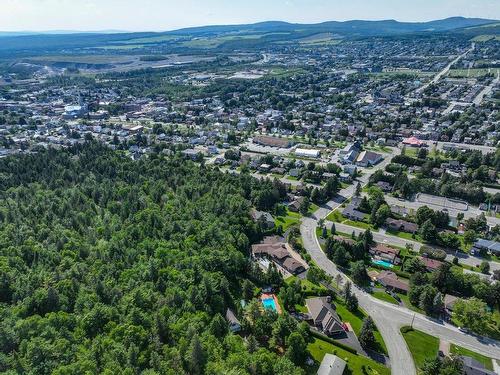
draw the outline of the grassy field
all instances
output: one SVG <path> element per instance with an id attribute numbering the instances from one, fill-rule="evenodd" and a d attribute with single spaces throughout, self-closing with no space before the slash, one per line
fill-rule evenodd
<path id="1" fill-rule="evenodd" d="M 492 359 L 480 354 L 461 347 L 454 344 L 451 344 L 450 349 L 450 353 L 455 354 L 471 357 L 473 358 L 484 365 L 486 369 L 490 370 L 494 370 L 493 369 Z"/>
<path id="2" fill-rule="evenodd" d="M 275 218 L 275 225 L 278 226 L 282 226 L 283 231 L 285 231 L 289 228 L 294 225 L 298 225 L 300 222 L 301 215 L 298 213 L 293 212 L 287 209 L 287 213 L 286 216 L 280 216 Z"/>
<path id="3" fill-rule="evenodd" d="M 388 294 L 384 292 L 380 291 L 375 291 L 377 292 L 372 293 L 372 296 L 380 300 L 384 301 L 397 305 L 399 304 L 397 300 L 395 298 Z"/>
<path id="4" fill-rule="evenodd" d="M 479 35 L 470 40 L 474 42 L 485 42 L 495 39 L 498 41 L 500 41 L 500 36 L 498 35 L 482 34 L 484 35 Z"/>
<path id="5" fill-rule="evenodd" d="M 473 69 L 475 68 L 471 69 L 451 69 L 448 74 L 450 76 L 448 77 L 466 78 L 475 78 L 484 76 L 488 74 L 497 74 L 497 69 L 495 68 L 481 68 Z"/>
<path id="6" fill-rule="evenodd" d="M 308 345 L 308 349 L 312 357 L 317 363 L 317 367 L 321 362 L 326 353 L 330 353 L 338 356 L 347 362 L 347 367 L 343 374 L 355 375 L 359 374 L 374 375 L 390 375 L 390 370 L 382 365 L 370 359 L 363 356 L 353 354 L 334 345 L 325 341 L 315 338 L 313 342 Z M 316 374 L 316 371 L 312 371 L 311 374 Z M 364 367 L 365 371 L 362 371 Z"/>
<path id="7" fill-rule="evenodd" d="M 439 347 L 439 339 L 435 337 L 422 332 L 417 330 L 412 330 L 403 334 L 402 330 L 402 334 L 405 340 L 414 360 L 415 364 L 418 368 L 421 368 L 426 359 L 434 358 L 437 354 Z"/>

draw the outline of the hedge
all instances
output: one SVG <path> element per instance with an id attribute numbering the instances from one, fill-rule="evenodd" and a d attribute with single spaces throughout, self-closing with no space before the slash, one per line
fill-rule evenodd
<path id="1" fill-rule="evenodd" d="M 402 334 L 410 332 L 414 330 L 411 326 L 404 326 L 400 328 L 401 333 L 404 333 Z"/>
<path id="2" fill-rule="evenodd" d="M 327 342 L 351 353 L 357 355 L 357 350 L 352 348 L 333 339 L 314 330 L 311 330 L 310 332 L 312 336 Z"/>

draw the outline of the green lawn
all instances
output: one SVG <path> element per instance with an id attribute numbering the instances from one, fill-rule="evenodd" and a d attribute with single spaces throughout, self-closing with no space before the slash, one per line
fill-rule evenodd
<path id="1" fill-rule="evenodd" d="M 411 304 L 407 295 L 406 294 L 398 293 L 398 295 L 405 306 L 406 307 L 411 310 L 420 313 L 425 314 L 425 312 L 419 308 Z"/>
<path id="2" fill-rule="evenodd" d="M 356 335 L 359 335 L 362 326 L 363 320 L 367 315 L 365 312 L 360 309 L 354 313 L 348 310 L 344 304 L 338 299 L 335 302 L 336 311 L 341 318 L 343 322 L 349 322 Z M 378 348 L 377 350 L 386 354 L 387 354 L 387 349 L 384 341 L 381 335 L 377 330 L 374 333 Z"/>
<path id="3" fill-rule="evenodd" d="M 402 334 L 411 353 L 415 363 L 416 367 L 421 368 L 424 363 L 426 359 L 430 359 L 435 358 L 438 352 L 439 348 L 439 339 L 435 337 L 422 332 L 417 330 L 413 330 Z"/>
<path id="4" fill-rule="evenodd" d="M 336 210 L 332 212 L 326 217 L 326 220 L 334 222 L 338 222 L 340 223 L 346 219 L 344 218 L 339 210 Z"/>
<path id="5" fill-rule="evenodd" d="M 288 285 L 298 280 L 300 280 L 302 289 L 306 294 L 314 293 L 313 292 L 319 296 L 325 295 L 327 293 L 327 289 L 325 287 L 317 285 L 313 283 L 306 279 L 298 279 L 296 276 L 290 276 L 292 277 L 288 277 L 285 281 Z"/>
<path id="6" fill-rule="evenodd" d="M 275 224 L 277 227 L 281 225 L 283 229 L 283 231 L 286 231 L 291 226 L 299 224 L 300 222 L 301 215 L 298 213 L 293 212 L 287 209 L 287 213 L 286 216 L 280 216 L 275 218 Z"/>
<path id="7" fill-rule="evenodd" d="M 484 365 L 486 369 L 490 370 L 494 370 L 493 369 L 492 359 L 480 354 L 461 347 L 454 344 L 451 344 L 450 349 L 450 353 L 466 356 L 474 358 L 476 360 Z"/>
<path id="8" fill-rule="evenodd" d="M 387 234 L 398 237 L 404 239 L 417 242 L 423 242 L 423 241 L 420 235 L 416 233 L 414 237 L 413 234 L 401 231 L 397 231 L 389 229 L 386 232 Z"/>
<path id="9" fill-rule="evenodd" d="M 371 224 L 364 222 L 348 220 L 346 220 L 342 223 L 349 226 L 358 227 L 356 228 L 366 229 L 375 230 L 372 224 Z"/>
<path id="10" fill-rule="evenodd" d="M 372 293 L 372 296 L 383 301 L 384 301 L 397 305 L 399 305 L 398 301 L 395 298 L 388 294 L 384 292 L 380 291 L 374 291 L 376 292 Z"/>
<path id="11" fill-rule="evenodd" d="M 312 202 L 309 208 L 308 213 L 308 214 L 312 214 L 319 209 L 319 206 L 313 203 Z"/>
<path id="12" fill-rule="evenodd" d="M 313 342 L 308 345 L 308 349 L 313 359 L 319 364 L 322 360 L 326 353 L 330 353 L 338 356 L 347 362 L 347 367 L 343 374 L 355 375 L 359 374 L 378 375 L 390 375 L 390 370 L 382 365 L 370 359 L 363 356 L 353 354 L 343 349 L 325 341 L 315 338 Z M 363 365 L 365 369 L 363 373 Z M 316 373 L 315 371 L 310 373 Z"/>

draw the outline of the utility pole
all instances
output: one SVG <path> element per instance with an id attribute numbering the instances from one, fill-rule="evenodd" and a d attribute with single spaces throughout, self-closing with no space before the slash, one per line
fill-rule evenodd
<path id="1" fill-rule="evenodd" d="M 412 319 L 410 327 L 413 328 L 413 324 L 415 317 L 416 314 L 414 312 Z"/>

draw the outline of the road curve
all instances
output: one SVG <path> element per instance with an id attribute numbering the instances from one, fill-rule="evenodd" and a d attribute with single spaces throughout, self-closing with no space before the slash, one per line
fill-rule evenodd
<path id="1" fill-rule="evenodd" d="M 402 336 L 399 331 L 400 325 L 391 323 L 392 316 L 386 313 L 384 306 L 373 303 L 368 295 L 362 292 L 355 286 L 352 291 L 356 294 L 360 307 L 368 313 L 374 321 L 386 344 L 391 362 L 391 373 L 395 375 L 415 375 L 416 373 L 411 355 Z M 334 277 L 340 274 L 345 282 L 346 276 L 340 273 L 334 263 L 329 260 L 318 244 L 315 233 L 315 229 L 317 224 L 315 220 L 310 218 L 304 218 L 300 228 L 304 247 L 310 255 L 313 261 L 328 274 Z"/>
<path id="2" fill-rule="evenodd" d="M 399 330 L 403 325 L 410 325 L 413 321 L 413 327 L 439 338 L 443 339 L 492 358 L 500 359 L 500 343 L 492 339 L 464 334 L 455 327 L 441 321 L 436 320 L 402 307 L 378 300 L 355 286 L 353 290 L 359 300 L 359 304 L 373 319 L 385 341 L 391 361 L 392 375 L 412 375 L 416 373 L 411 355 Z M 343 281 L 348 280 L 346 276 L 338 270 L 334 263 L 330 261 L 322 250 L 316 236 L 317 221 L 313 218 L 303 218 L 300 229 L 304 247 L 314 262 L 328 274 L 334 277 L 340 274 Z M 320 211 L 329 211 L 326 207 Z M 319 218 L 323 215 L 314 215 Z"/>

